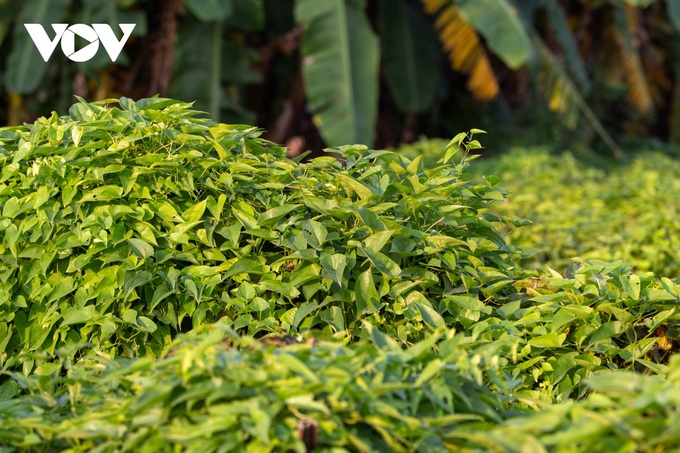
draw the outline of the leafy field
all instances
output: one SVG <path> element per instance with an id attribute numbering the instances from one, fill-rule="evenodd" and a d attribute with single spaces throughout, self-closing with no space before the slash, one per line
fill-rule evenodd
<path id="1" fill-rule="evenodd" d="M 350 145 L 333 150 L 340 159 L 328 156 L 302 163 L 284 158 L 284 149 L 261 139 L 256 128 L 219 124 L 197 117 L 190 104 L 158 98 L 75 104 L 66 117 L 42 118 L 32 125 L 0 130 L 0 362 L 0 448 L 4 451 L 518 451 L 661 451 L 679 446 L 680 363 L 676 359 L 680 280 L 636 272 L 620 262 L 581 260 L 564 272 L 523 267 L 530 257 L 505 240 L 504 231 L 527 228 L 524 219 L 497 214 L 505 199 L 494 176 L 474 182 L 468 174 L 469 151 L 479 146 L 472 134 L 460 134 L 443 148 L 441 164 L 427 169 L 422 159 Z"/>
<path id="2" fill-rule="evenodd" d="M 571 153 L 551 154 L 545 149 L 515 149 L 498 157 L 493 156 L 492 151 L 484 151 L 485 157 L 476 161 L 470 170 L 476 180 L 485 175 L 494 175 L 500 178 L 499 187 L 509 192 L 508 199 L 493 206 L 493 211 L 509 216 L 517 216 L 530 219 L 533 225 L 505 231 L 508 243 L 538 252 L 523 264 L 544 269 L 546 265 L 562 271 L 570 265 L 574 257 L 613 261 L 620 260 L 640 271 L 650 271 L 662 276 L 677 277 L 680 273 L 680 162 L 662 153 L 648 152 L 634 156 L 622 161 L 593 159 L 593 156 L 579 157 Z M 410 145 L 403 150 L 410 157 L 423 153 L 429 166 L 434 166 L 447 142 L 440 139 Z"/>

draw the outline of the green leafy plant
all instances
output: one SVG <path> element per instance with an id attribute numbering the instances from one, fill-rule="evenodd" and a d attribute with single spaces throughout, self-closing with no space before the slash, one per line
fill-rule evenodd
<path id="1" fill-rule="evenodd" d="M 62 378 L 19 378 L 19 382 L 28 389 L 29 394 L 0 404 L 0 420 L 3 424 L 0 440 L 25 449 L 46 448 L 56 450 L 70 448 L 76 451 L 131 449 L 171 451 L 170 445 L 204 451 L 236 451 L 242 449 L 305 451 L 305 446 L 296 434 L 301 423 L 313 421 L 315 444 L 322 448 L 338 447 L 364 451 L 406 451 L 414 445 L 441 450 L 465 443 L 459 441 L 443 442 L 444 434 L 453 427 L 483 420 L 499 422 L 508 411 L 505 399 L 485 388 L 481 364 L 467 354 L 456 340 L 431 337 L 406 349 L 367 324 L 371 339 L 347 347 L 335 341 L 277 347 L 238 337 L 220 325 L 199 336 L 184 336 L 173 343 L 168 355 L 161 359 L 116 360 L 103 356 L 76 365 Z M 29 427 L 29 421 L 36 417 L 41 420 Z"/>
<path id="2" fill-rule="evenodd" d="M 175 334 L 227 317 L 236 331 L 256 335 L 292 333 L 318 326 L 327 335 L 361 336 L 361 319 L 389 326 L 388 332 L 406 343 L 421 338 L 431 328 L 446 324 L 438 309 L 443 295 L 455 292 L 477 297 L 477 278 L 471 266 L 493 266 L 492 280 L 509 280 L 515 256 L 493 226 L 477 212 L 503 195 L 487 184 L 474 185 L 461 178 L 465 162 L 424 171 L 418 158 L 412 161 L 388 152 L 365 153 L 365 146 L 337 149 L 345 164 L 330 156 L 301 164 L 285 158 L 283 149 L 258 138 L 259 132 L 251 127 L 221 125 L 195 118 L 187 103 L 155 98 L 136 102 L 121 98 L 120 108 L 81 101 L 64 117 L 44 118 L 29 126 L 6 129 L 2 134 L 0 190 L 1 318 L 8 336 L 3 353 L 6 368 L 18 366 L 20 353 L 44 351 L 51 355 L 58 346 L 88 342 L 112 354 L 156 356 Z M 458 148 L 475 145 L 463 133 L 451 146 L 447 161 Z M 24 372 L 32 370 L 34 360 L 23 361 Z"/>
<path id="3" fill-rule="evenodd" d="M 676 412 L 659 410 L 656 402 L 673 397 L 678 365 L 680 280 L 637 273 L 620 262 L 575 259 L 564 273 L 522 268 L 523 253 L 507 244 L 502 230 L 522 226 L 526 221 L 497 214 L 495 202 L 505 200 L 494 176 L 476 184 L 466 170 L 480 144 L 474 137 L 480 130 L 459 134 L 444 146 L 437 166 L 427 169 L 422 159 L 355 145 L 328 150 L 334 154 L 303 162 L 286 159 L 283 148 L 260 138 L 258 129 L 203 120 L 190 104 L 163 98 L 122 99 L 91 103 L 81 100 L 64 116 L 53 115 L 25 126 L 0 129 L 0 442 L 8 451 L 107 451 L 126 450 L 257 451 L 331 448 L 366 451 L 461 450 L 496 449 L 500 451 L 589 448 L 601 433 L 609 445 L 626 446 L 655 430 L 649 445 L 673 446 L 672 428 L 660 427 L 662 417 Z M 633 393 L 649 384 L 653 386 L 639 399 Z M 599 422 L 589 431 L 583 421 L 593 417 Z M 634 428 L 621 434 L 616 419 Z M 635 420 L 649 413 L 649 425 Z"/>

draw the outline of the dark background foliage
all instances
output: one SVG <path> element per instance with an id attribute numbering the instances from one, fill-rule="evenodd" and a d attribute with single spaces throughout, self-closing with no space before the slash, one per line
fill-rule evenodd
<path id="1" fill-rule="evenodd" d="M 223 0 L 210 2 L 194 0 L 33 0 L 22 2 L 2 0 L 0 8 L 0 124 L 19 124 L 56 110 L 63 114 L 78 95 L 90 100 L 124 96 L 135 99 L 156 94 L 191 101 L 218 121 L 255 124 L 266 129 L 271 140 L 287 144 L 293 152 L 357 142 L 380 148 L 411 142 L 420 136 L 451 136 L 461 130 L 479 126 L 494 131 L 491 145 L 548 140 L 568 145 L 575 141 L 594 144 L 605 152 L 619 154 L 619 148 L 634 139 L 653 139 L 675 144 L 680 140 L 679 47 L 680 13 L 674 0 L 519 0 L 344 0 Z M 22 24 L 27 23 L 110 23 L 120 36 L 116 23 L 133 22 L 138 26 L 114 65 L 102 51 L 88 63 L 73 63 L 58 51 L 44 64 Z"/>

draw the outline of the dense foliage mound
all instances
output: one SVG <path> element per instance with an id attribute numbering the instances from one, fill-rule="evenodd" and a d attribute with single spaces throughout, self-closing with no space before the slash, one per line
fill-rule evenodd
<path id="1" fill-rule="evenodd" d="M 524 256 L 506 243 L 501 231 L 526 223 L 491 213 L 492 203 L 505 197 L 492 177 L 477 185 L 466 172 L 469 151 L 481 145 L 468 134 L 460 134 L 444 147 L 443 158 L 434 169 L 395 153 L 349 146 L 331 150 L 338 154 L 302 163 L 285 158 L 283 149 L 260 138 L 256 128 L 221 124 L 198 118 L 188 103 L 156 98 L 75 104 L 67 117 L 44 118 L 29 126 L 0 129 L 0 363 L 0 444 L 13 449 L 92 451 L 175 451 L 304 450 L 311 445 L 357 451 L 442 451 L 485 448 L 506 451 L 544 451 L 544 447 L 591 448 L 595 440 L 624 449 L 653 432 L 648 445 L 675 445 L 672 429 L 663 427 L 677 419 L 677 406 L 660 411 L 659 401 L 676 401 L 677 363 L 668 361 L 676 350 L 680 281 L 634 273 L 620 262 L 577 261 L 564 273 L 526 270 L 517 265 Z M 654 383 L 639 401 L 636 390 Z"/>
<path id="2" fill-rule="evenodd" d="M 17 366 L 19 352 L 43 351 L 53 356 L 56 347 L 90 342 L 99 350 L 127 356 L 158 355 L 176 334 L 226 317 L 236 331 L 255 335 L 293 333 L 314 327 L 328 334 L 361 335 L 360 320 L 367 319 L 406 342 L 422 337 L 423 325 L 442 326 L 473 298 L 479 306 L 478 293 L 492 294 L 511 283 L 512 253 L 490 222 L 477 212 L 502 195 L 487 184 L 475 186 L 460 178 L 462 165 L 447 165 L 425 172 L 419 163 L 385 152 L 366 153 L 363 147 L 341 148 L 343 163 L 329 156 L 302 165 L 285 158 L 283 149 L 259 139 L 256 128 L 219 125 L 195 117 L 188 104 L 156 98 L 135 103 L 124 98 L 119 109 L 81 102 L 72 107 L 69 117 L 41 119 L 31 126 L 5 130 L 2 134 L 0 192 L 0 254 L 0 321 L 10 368 Z"/>

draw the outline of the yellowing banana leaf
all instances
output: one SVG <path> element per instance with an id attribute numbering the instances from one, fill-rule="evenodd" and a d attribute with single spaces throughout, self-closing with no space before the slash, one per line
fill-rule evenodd
<path id="1" fill-rule="evenodd" d="M 450 0 L 423 0 L 425 11 L 431 14 L 437 14 L 435 28 L 438 32 L 444 50 L 448 56 L 453 69 L 469 75 L 467 87 L 478 100 L 490 100 L 496 97 L 500 90 L 498 81 L 492 68 L 486 51 L 476 31 L 467 23 L 463 20 L 457 7 Z"/>

